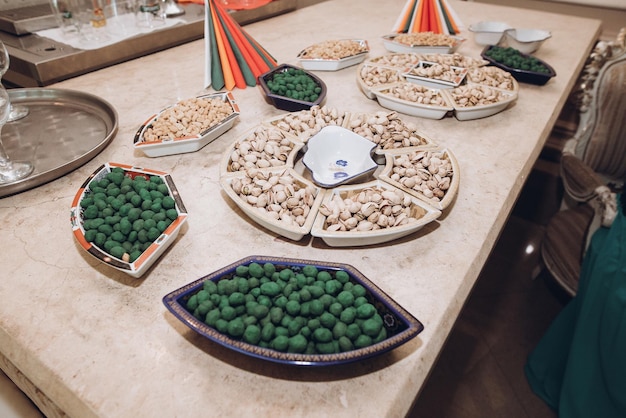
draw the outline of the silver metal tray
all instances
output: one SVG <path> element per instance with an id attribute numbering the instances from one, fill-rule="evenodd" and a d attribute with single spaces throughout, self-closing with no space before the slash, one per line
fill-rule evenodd
<path id="1" fill-rule="evenodd" d="M 31 110 L 28 116 L 20 120 L 6 124 L 0 133 L 7 153 L 12 160 L 30 160 L 34 165 L 34 171 L 30 176 L 17 182 L 0 186 L 0 197 L 6 196 L 27 190 L 58 178 L 81 166 L 101 152 L 113 140 L 118 128 L 118 115 L 112 105 L 97 96 L 73 90 L 46 88 L 9 89 L 12 104 L 25 105 Z"/>

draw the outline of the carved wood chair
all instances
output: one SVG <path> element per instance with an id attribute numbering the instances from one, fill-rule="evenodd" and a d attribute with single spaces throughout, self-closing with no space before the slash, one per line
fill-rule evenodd
<path id="1" fill-rule="evenodd" d="M 610 226 L 616 214 L 616 193 L 623 191 L 626 174 L 626 28 L 624 26 L 614 42 L 599 42 L 591 54 L 580 78 L 578 88 L 574 93 L 580 112 L 579 125 L 573 137 L 566 142 L 560 159 L 560 169 L 564 190 L 563 206 L 548 222 L 541 250 L 542 262 L 559 285 L 572 297 L 576 294 L 581 265 L 590 237 L 601 225 Z"/>

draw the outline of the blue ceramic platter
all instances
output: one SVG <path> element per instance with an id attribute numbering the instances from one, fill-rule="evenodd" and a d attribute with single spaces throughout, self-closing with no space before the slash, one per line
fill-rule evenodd
<path id="1" fill-rule="evenodd" d="M 323 366 L 334 365 L 362 360 L 387 352 L 405 343 L 419 334 L 424 328 L 423 324 L 409 313 L 352 266 L 338 263 L 274 257 L 262 256 L 250 256 L 226 266 L 208 275 L 194 281 L 164 296 L 163 302 L 170 312 L 192 330 L 220 345 L 249 356 L 273 362 L 298 366 Z M 208 280 L 216 282 L 222 279 L 232 278 L 238 266 L 247 266 L 253 263 L 273 263 L 278 271 L 287 267 L 297 273 L 305 266 L 313 265 L 320 271 L 327 271 L 333 275 L 335 271 L 343 270 L 348 273 L 350 281 L 354 284 L 361 284 L 366 290 L 366 297 L 382 317 L 388 336 L 381 341 L 366 347 L 332 354 L 308 354 L 284 352 L 251 344 L 239 339 L 235 339 L 206 324 L 187 309 L 187 301 L 204 287 L 204 282 Z"/>

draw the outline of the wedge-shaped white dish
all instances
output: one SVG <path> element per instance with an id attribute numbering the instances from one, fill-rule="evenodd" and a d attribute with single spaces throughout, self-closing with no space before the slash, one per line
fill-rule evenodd
<path id="1" fill-rule="evenodd" d="M 391 84 L 403 81 L 402 71 L 398 68 L 362 63 L 357 70 L 357 83 L 364 94 L 370 99 L 375 99 L 375 96 L 371 90 L 382 85 Z"/>
<path id="2" fill-rule="evenodd" d="M 422 147 L 409 150 L 399 150 L 386 153 L 387 162 L 379 177 L 382 180 L 394 186 L 440 210 L 446 209 L 452 202 L 458 191 L 460 180 L 460 172 L 458 163 L 452 152 L 447 149 L 431 147 Z M 437 158 L 436 165 L 431 166 L 429 162 L 434 158 Z M 437 167 L 444 166 L 445 170 L 440 171 Z M 428 183 L 434 179 L 435 183 Z"/>
<path id="3" fill-rule="evenodd" d="M 517 99 L 518 95 L 517 91 L 505 90 L 471 83 L 457 88 L 443 90 L 443 94 L 447 95 L 455 110 L 454 114 L 457 119 L 461 121 L 478 119 L 491 116 L 504 110 Z M 494 92 L 498 99 L 492 103 L 481 104 L 480 102 L 476 104 L 464 104 L 454 95 L 458 93 L 459 89 L 471 90 L 476 88 L 480 89 L 486 92 Z M 484 93 L 483 96 L 488 97 L 493 93 Z"/>
<path id="4" fill-rule="evenodd" d="M 218 100 L 226 103 L 232 108 L 232 113 L 221 120 L 214 123 L 201 132 L 197 134 L 173 138 L 167 138 L 152 140 L 146 138 L 146 133 L 161 116 L 166 112 L 176 107 L 178 103 L 170 106 L 149 118 L 139 129 L 136 133 L 133 142 L 134 148 L 141 151 L 150 157 L 156 157 L 175 154 L 194 152 L 199 150 L 211 142 L 230 129 L 238 118 L 240 113 L 239 108 L 231 92 L 223 92 L 198 96 L 197 99 Z"/>
<path id="5" fill-rule="evenodd" d="M 321 238 L 327 245 L 334 247 L 344 247 L 373 245 L 392 241 L 410 235 L 436 219 L 441 215 L 441 211 L 427 204 L 421 200 L 402 191 L 392 185 L 380 180 L 374 181 L 362 184 L 341 186 L 331 190 L 327 191 L 320 207 L 320 212 L 316 218 L 311 231 L 311 235 Z M 409 216 L 410 220 L 406 223 L 396 226 L 388 226 L 377 229 L 362 229 L 358 226 L 350 230 L 333 230 L 328 227 L 331 222 L 327 221 L 328 216 L 324 215 L 326 208 L 333 212 L 333 199 L 339 199 L 345 202 L 345 199 L 355 200 L 363 192 L 368 193 L 368 191 L 397 193 L 403 196 L 403 201 L 408 202 Z M 379 207 L 375 210 L 382 210 L 385 198 L 378 202 Z M 359 219 L 362 215 L 356 214 L 354 218 Z M 350 222 L 343 219 L 337 222 Z"/>
<path id="6" fill-rule="evenodd" d="M 231 173 L 242 172 L 249 169 L 258 169 L 288 167 L 293 167 L 295 156 L 303 145 L 303 143 L 288 135 L 277 127 L 270 124 L 261 124 L 251 129 L 245 133 L 243 137 L 234 142 L 231 148 L 223 154 L 221 163 L 220 164 L 222 173 Z"/>
<path id="7" fill-rule="evenodd" d="M 237 175 L 221 176 L 220 185 L 229 197 L 247 216 L 260 225 L 277 234 L 295 241 L 299 241 L 310 232 L 323 196 L 323 190 L 289 168 L 275 168 L 264 170 L 256 170 L 257 178 L 261 180 L 255 184 L 248 184 L 245 192 L 241 193 L 237 190 L 237 182 L 243 182 L 247 184 L 251 180 L 247 173 Z M 298 193 L 300 189 L 307 189 L 311 192 L 312 200 L 303 211 L 304 222 L 300 224 L 295 222 L 293 209 L 303 205 L 286 202 L 287 199 Z M 274 188 L 264 190 L 257 194 L 253 189 L 257 186 L 262 189 L 263 179 L 273 184 L 275 175 L 280 179 L 275 184 L 285 185 L 286 199 L 275 197 L 276 193 Z M 256 203 L 260 195 L 266 195 L 270 203 L 278 204 L 286 214 L 281 217 L 275 216 L 277 211 L 268 209 L 268 205 L 260 205 Z M 288 205 L 289 212 L 284 209 Z"/>
<path id="8" fill-rule="evenodd" d="M 427 75 L 428 68 L 443 68 L 441 64 L 425 61 L 420 61 L 418 64 L 407 71 L 403 75 L 407 80 L 430 88 L 451 88 L 459 86 L 466 76 L 468 71 L 467 68 L 452 66 L 448 66 L 448 78 L 438 78 L 446 76 L 431 76 Z"/>
<path id="9" fill-rule="evenodd" d="M 306 146 L 306 151 L 303 157 L 303 164 L 311 173 L 313 181 L 318 185 L 325 188 L 330 188 L 363 179 L 373 172 L 379 166 L 372 158 L 372 153 L 377 144 L 359 135 L 348 129 L 336 126 L 328 126 L 321 129 L 320 132 L 310 138 Z"/>
<path id="10" fill-rule="evenodd" d="M 401 113 L 431 119 L 442 119 L 448 112 L 453 110 L 452 106 L 448 104 L 446 96 L 441 95 L 441 90 L 432 89 L 406 81 L 396 84 L 374 89 L 372 91 L 380 105 L 388 109 L 395 110 Z M 417 90 L 430 90 L 434 96 L 441 96 L 445 104 L 441 105 L 436 105 L 419 103 L 415 101 L 406 100 L 398 97 L 394 94 L 394 89 L 404 86 L 408 88 L 407 86 L 413 86 Z"/>

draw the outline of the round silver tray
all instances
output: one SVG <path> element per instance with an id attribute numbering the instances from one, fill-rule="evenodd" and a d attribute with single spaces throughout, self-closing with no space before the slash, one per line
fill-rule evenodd
<path id="1" fill-rule="evenodd" d="M 30 160 L 34 165 L 34 171 L 29 177 L 10 184 L 0 185 L 0 197 L 22 192 L 58 178 L 79 167 L 100 153 L 113 140 L 118 128 L 118 116 L 116 110 L 106 101 L 92 94 L 64 89 L 42 88 L 9 89 L 12 104 L 28 106 L 30 112 L 28 116 L 20 120 L 6 124 L 1 131 L 2 139 L 7 153 L 12 160 Z"/>

